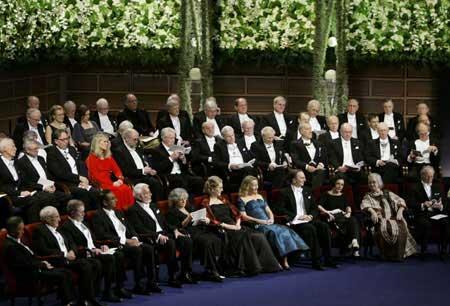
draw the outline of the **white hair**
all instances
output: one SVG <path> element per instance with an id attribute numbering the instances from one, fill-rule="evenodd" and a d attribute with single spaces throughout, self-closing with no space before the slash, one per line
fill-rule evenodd
<path id="1" fill-rule="evenodd" d="M 309 110 L 310 108 L 314 106 L 318 106 L 320 109 L 320 102 L 318 100 L 312 99 L 314 100 L 310 100 L 307 105 L 307 109 Z"/>
<path id="2" fill-rule="evenodd" d="M 149 188 L 148 184 L 144 183 L 137 183 L 133 188 L 133 193 L 134 197 L 139 198 L 140 200 L 142 192 L 145 188 Z"/>
<path id="3" fill-rule="evenodd" d="M 434 168 L 432 166 L 428 165 L 423 167 L 422 168 L 420 172 L 421 177 L 422 177 L 426 174 L 424 173 L 431 172 L 433 173 L 433 177 L 435 173 L 435 172 Z"/>
<path id="4" fill-rule="evenodd" d="M 76 107 L 76 105 L 73 101 L 70 100 L 66 101 L 63 105 L 64 109 L 66 109 L 70 106 Z"/>
<path id="5" fill-rule="evenodd" d="M 126 120 L 120 123 L 118 127 L 117 132 L 120 135 L 122 135 L 123 132 L 129 129 L 130 129 L 134 128 L 133 124 L 130 121 Z"/>
<path id="6" fill-rule="evenodd" d="M 26 116 L 29 117 L 33 114 L 35 113 L 39 113 L 40 116 L 41 114 L 41 113 L 39 109 L 33 108 L 28 108 L 26 112 Z"/>
<path id="7" fill-rule="evenodd" d="M 51 217 L 56 214 L 59 214 L 57 209 L 55 207 L 51 206 L 47 206 L 42 209 L 41 210 L 39 214 L 40 220 L 45 223 Z"/>
<path id="8" fill-rule="evenodd" d="M 218 107 L 216 100 L 214 97 L 211 97 L 207 98 L 204 104 L 204 109 L 217 109 Z"/>
<path id="9" fill-rule="evenodd" d="M 167 138 L 166 137 L 169 133 L 173 133 L 171 134 L 176 135 L 176 133 L 175 129 L 174 129 L 170 127 L 166 127 L 161 130 L 161 139 Z"/>
<path id="10" fill-rule="evenodd" d="M 261 131 L 261 135 L 264 136 L 270 133 L 273 134 L 275 134 L 275 131 L 271 126 L 268 126 L 264 127 Z"/>
<path id="11" fill-rule="evenodd" d="M 96 101 L 96 106 L 97 108 L 103 105 L 106 106 L 104 105 L 108 106 L 109 105 L 107 100 L 105 98 L 101 98 Z"/>
<path id="12" fill-rule="evenodd" d="M 376 173 L 373 172 L 368 175 L 368 180 L 372 179 L 377 183 L 379 188 L 381 189 L 385 186 L 384 185 L 381 175 L 380 175 L 377 173 Z"/>
<path id="13" fill-rule="evenodd" d="M 39 147 L 37 148 L 42 148 L 42 144 L 37 141 L 34 139 L 26 139 L 23 143 L 23 148 L 26 150 L 33 145 L 35 145 Z"/>
<path id="14" fill-rule="evenodd" d="M 234 129 L 230 126 L 226 125 L 228 126 L 224 126 L 221 130 L 222 137 L 223 135 L 224 137 L 224 135 L 229 133 L 232 132 L 234 133 Z"/>
<path id="15" fill-rule="evenodd" d="M 10 138 L 6 138 L 8 137 L 1 139 L 0 142 L 0 153 L 4 152 L 7 148 L 8 146 L 13 145 L 14 145 L 14 141 Z"/>
<path id="16" fill-rule="evenodd" d="M 349 127 L 352 131 L 353 129 L 353 128 L 351 124 L 347 123 L 343 123 L 340 128 L 340 132 L 342 133 L 344 129 Z"/>
<path id="17" fill-rule="evenodd" d="M 241 125 L 242 128 L 248 125 L 249 124 L 253 124 L 251 125 L 255 126 L 255 123 L 253 119 L 247 119 L 243 121 Z"/>

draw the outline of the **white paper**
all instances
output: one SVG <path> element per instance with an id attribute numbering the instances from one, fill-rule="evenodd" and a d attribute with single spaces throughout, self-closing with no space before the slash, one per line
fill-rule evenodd
<path id="1" fill-rule="evenodd" d="M 50 180 L 40 177 L 41 178 L 39 178 L 37 183 L 43 186 L 44 189 L 50 186 L 54 186 L 54 181 Z"/>
<path id="2" fill-rule="evenodd" d="M 191 213 L 193 223 L 194 222 L 199 222 L 197 221 L 206 219 L 206 208 L 201 208 L 203 209 L 200 209 Z"/>
<path id="3" fill-rule="evenodd" d="M 292 221 L 291 220 L 290 224 L 294 225 L 306 223 L 310 222 L 307 220 L 302 220 L 296 219 Z"/>
<path id="4" fill-rule="evenodd" d="M 0 198 L 7 196 L 7 194 L 0 194 Z"/>
<path id="5" fill-rule="evenodd" d="M 430 219 L 437 220 L 444 219 L 442 218 L 446 218 L 449 216 L 442 214 L 437 214 L 437 215 L 430 217 Z"/>
<path id="6" fill-rule="evenodd" d="M 332 213 L 331 214 L 335 215 L 336 214 L 343 213 L 345 212 L 340 209 L 335 209 L 328 212 Z"/>
<path id="7" fill-rule="evenodd" d="M 153 132 L 153 136 L 143 136 L 139 137 L 140 141 L 144 142 L 148 142 L 158 138 L 159 134 L 159 133 L 158 129 L 154 134 Z"/>
<path id="8" fill-rule="evenodd" d="M 117 249 L 118 248 L 109 248 L 108 250 L 104 252 L 102 250 L 101 254 L 108 255 L 113 255 Z"/>
<path id="9" fill-rule="evenodd" d="M 256 160 L 254 159 L 250 160 L 249 162 L 240 164 L 238 165 L 238 169 L 241 169 L 247 167 L 253 167 L 253 163 L 254 164 Z"/>
<path id="10" fill-rule="evenodd" d="M 285 164 L 277 165 L 279 164 L 275 165 L 275 168 L 286 168 L 287 166 L 287 164 Z"/>
<path id="11" fill-rule="evenodd" d="M 186 155 L 190 153 L 191 151 L 191 147 L 186 147 L 179 145 L 174 145 L 169 148 L 169 151 L 173 152 L 177 152 L 178 151 L 184 153 Z"/>

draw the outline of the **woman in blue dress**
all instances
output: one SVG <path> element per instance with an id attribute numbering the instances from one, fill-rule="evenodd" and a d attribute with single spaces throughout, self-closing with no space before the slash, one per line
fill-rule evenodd
<path id="1" fill-rule="evenodd" d="M 264 199 L 258 192 L 258 181 L 256 177 L 252 176 L 246 176 L 242 182 L 239 192 L 239 196 L 238 207 L 241 213 L 241 216 L 244 221 L 250 222 L 255 224 L 255 229 L 264 233 L 272 247 L 276 250 L 280 259 L 280 263 L 286 270 L 290 268 L 287 259 L 287 255 L 295 251 L 304 250 L 308 250 L 309 248 L 303 240 L 299 237 L 297 233 L 286 226 L 277 224 L 274 224 L 274 215 Z"/>

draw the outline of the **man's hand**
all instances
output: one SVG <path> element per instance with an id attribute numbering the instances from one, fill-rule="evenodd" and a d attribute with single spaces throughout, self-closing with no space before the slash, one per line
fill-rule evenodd
<path id="1" fill-rule="evenodd" d="M 48 270 L 50 270 L 54 268 L 48 261 L 44 261 L 42 262 Z"/>
<path id="2" fill-rule="evenodd" d="M 85 185 L 89 185 L 89 181 L 86 177 L 82 176 L 79 176 L 79 179 L 81 183 Z"/>
<path id="3" fill-rule="evenodd" d="M 347 172 L 348 168 L 345 166 L 341 166 L 337 168 L 337 171 L 343 173 Z"/>
<path id="4" fill-rule="evenodd" d="M 21 197 L 27 197 L 31 195 L 31 192 L 29 191 L 21 191 L 20 194 Z"/>
<path id="5" fill-rule="evenodd" d="M 73 250 L 69 250 L 66 256 L 66 258 L 67 260 L 72 261 L 76 259 L 76 256 Z"/>
<path id="6" fill-rule="evenodd" d="M 159 244 L 164 245 L 166 244 L 169 239 L 169 237 L 164 235 L 160 235 L 159 238 Z"/>
<path id="7" fill-rule="evenodd" d="M 239 165 L 237 164 L 231 164 L 230 163 L 229 168 L 233 170 L 238 170 L 239 169 Z"/>

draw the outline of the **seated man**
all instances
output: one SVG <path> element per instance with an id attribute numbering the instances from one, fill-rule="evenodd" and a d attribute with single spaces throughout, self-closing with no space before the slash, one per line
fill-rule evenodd
<path id="1" fill-rule="evenodd" d="M 38 97 L 36 96 L 28 96 L 26 100 L 26 109 L 35 109 L 39 110 L 40 106 L 40 101 Z M 16 125 L 22 125 L 26 124 L 27 118 L 26 114 L 17 118 Z M 43 127 L 45 131 L 46 126 L 49 124 L 48 119 L 45 115 L 42 115 L 39 123 L 43 126 Z"/>
<path id="2" fill-rule="evenodd" d="M 33 251 L 39 256 L 48 256 L 50 264 L 56 267 L 63 267 L 76 272 L 79 276 L 78 282 L 79 290 L 79 299 L 81 304 L 87 302 L 94 306 L 103 306 L 96 300 L 95 293 L 95 289 L 99 288 L 100 284 L 102 268 L 100 261 L 94 258 L 80 258 L 76 246 L 72 244 L 70 240 L 62 234 L 59 230 L 60 217 L 58 212 L 54 207 L 46 206 L 40 212 L 40 218 L 42 223 L 34 230 L 32 238 Z"/>
<path id="3" fill-rule="evenodd" d="M 368 114 L 368 121 L 369 125 L 367 130 L 364 131 L 364 132 L 359 139 L 362 144 L 366 147 L 368 146 L 370 142 L 379 138 L 378 130 L 379 118 L 377 114 L 371 113 L 372 114 Z"/>
<path id="4" fill-rule="evenodd" d="M 198 174 L 202 173 L 204 177 L 208 177 L 214 175 L 215 170 L 214 168 L 213 161 L 214 145 L 218 142 L 223 141 L 221 136 L 215 136 L 215 127 L 214 123 L 209 121 L 205 121 L 202 125 L 202 136 L 196 139 L 192 145 L 191 160 L 194 173 Z M 202 163 L 206 168 L 204 171 L 202 168 Z"/>
<path id="5" fill-rule="evenodd" d="M 176 133 L 174 129 L 169 127 L 167 127 L 161 130 L 161 143 L 154 151 L 153 160 L 154 168 L 158 173 L 161 176 L 167 179 L 169 184 L 170 189 L 179 187 L 184 188 L 198 194 L 200 194 L 202 190 L 203 181 L 201 177 L 195 176 L 190 173 L 189 172 L 187 160 L 183 149 L 178 146 L 175 146 Z"/>
<path id="6" fill-rule="evenodd" d="M 8 233 L 3 246 L 3 257 L 7 266 L 14 274 L 17 280 L 17 287 L 35 286 L 39 282 L 43 285 L 56 286 L 58 289 L 58 294 L 61 306 L 72 306 L 71 302 L 74 298 L 74 293 L 72 289 L 72 275 L 71 271 L 65 268 L 56 268 L 47 261 L 42 261 L 37 258 L 32 250 L 21 241 L 24 231 L 24 221 L 19 217 L 15 216 L 8 219 L 6 227 Z"/>
<path id="7" fill-rule="evenodd" d="M 167 113 L 160 118 L 157 123 L 157 127 L 160 132 L 166 127 L 169 127 L 175 130 L 176 133 L 177 143 L 182 144 L 189 144 L 192 139 L 192 128 L 190 119 L 186 111 L 180 111 L 180 103 L 178 99 L 171 98 L 169 97 L 166 104 L 167 109 Z"/>
<path id="8" fill-rule="evenodd" d="M 430 114 L 430 108 L 426 102 L 419 102 L 416 106 L 416 110 L 417 116 L 409 119 L 407 126 L 406 138 L 411 142 L 417 139 L 416 127 L 419 122 L 419 118 L 424 115 L 428 117 L 430 124 L 429 123 L 430 129 L 430 133 L 435 137 L 439 137 L 440 133 L 440 128 L 438 122 L 436 118 L 432 118 Z"/>
<path id="9" fill-rule="evenodd" d="M 321 131 L 325 131 L 327 128 L 326 124 L 326 120 L 324 116 L 319 115 L 320 111 L 320 102 L 317 100 L 313 100 L 308 101 L 307 107 L 307 111 L 310 117 L 309 122 L 314 133 L 321 133 Z"/>
<path id="10" fill-rule="evenodd" d="M 214 97 L 210 97 L 206 99 L 203 107 L 203 111 L 198 112 L 194 114 L 193 121 L 193 131 L 195 139 L 202 138 L 203 134 L 202 124 L 205 122 L 210 122 L 214 125 L 214 129 L 213 136 L 221 136 L 220 130 L 226 125 L 224 118 L 220 114 L 220 109 L 217 105 L 216 99 Z"/>
<path id="11" fill-rule="evenodd" d="M 79 155 L 75 147 L 69 145 L 70 136 L 68 134 L 65 130 L 56 130 L 52 135 L 54 145 L 47 148 L 47 166 L 51 179 L 67 185 L 74 198 L 83 201 L 88 209 L 94 209 L 98 207 L 97 203 L 98 199 L 98 192 L 92 188 L 91 188 L 89 180 L 83 174 L 87 172 L 84 165 L 79 159 Z"/>
<path id="12" fill-rule="evenodd" d="M 389 129 L 386 123 L 383 122 L 378 124 L 378 130 L 379 138 L 374 140 L 370 141 L 366 148 L 366 153 L 368 165 L 371 166 L 372 171 L 378 173 L 382 176 L 383 182 L 387 184 L 399 183 L 401 174 L 400 171 L 403 159 L 401 153 L 401 146 L 398 140 L 393 139 L 388 136 Z"/>
<path id="13" fill-rule="evenodd" d="M 158 251 L 162 251 L 166 253 L 168 257 L 168 264 L 167 262 L 169 280 L 168 281 L 169 286 L 177 288 L 181 288 L 181 282 L 190 283 L 196 283 L 192 278 L 192 255 L 193 245 L 190 237 L 181 233 L 176 229 L 169 229 L 165 219 L 158 208 L 156 203 L 152 203 L 152 194 L 147 184 L 141 183 L 134 186 L 134 195 L 136 202 L 127 211 L 127 219 L 134 227 L 142 240 L 155 246 Z M 180 252 L 181 270 L 181 274 L 179 278 L 176 275 L 178 268 L 176 253 L 177 248 Z"/>
<path id="14" fill-rule="evenodd" d="M 257 176 L 257 171 L 253 166 L 243 164 L 250 162 L 254 157 L 251 151 L 246 148 L 244 144 L 235 142 L 235 136 L 233 128 L 229 126 L 225 126 L 222 130 L 222 136 L 224 140 L 223 142 L 217 142 L 214 146 L 213 162 L 216 168 L 224 179 L 225 183 L 225 191 L 237 191 L 244 177 L 248 175 Z"/>
<path id="15" fill-rule="evenodd" d="M 8 138 L 4 138 L 0 140 L 0 192 L 4 193 L 10 197 L 14 208 L 23 212 L 28 223 L 39 221 L 39 212 L 43 206 L 51 205 L 59 208 L 60 204 L 52 193 L 39 191 L 29 191 L 23 183 L 17 163 L 14 159 L 16 152 L 16 148 L 12 139 Z"/>
<path id="16" fill-rule="evenodd" d="M 258 123 L 254 120 L 257 120 L 246 112 L 248 111 L 247 100 L 242 97 L 235 99 L 235 103 L 234 108 L 236 112 L 235 114 L 231 115 L 228 119 L 228 125 L 232 127 L 235 132 L 236 137 L 239 138 L 243 136 L 242 124 L 245 120 L 252 119 L 258 127 Z"/>
<path id="17" fill-rule="evenodd" d="M 81 258 L 87 258 L 91 257 L 97 259 L 101 262 L 104 284 L 102 300 L 115 303 L 121 301 L 120 297 L 128 298 L 132 297 L 130 292 L 123 288 L 123 284 L 126 278 L 125 272 L 124 255 L 123 251 L 118 249 L 111 253 L 109 247 L 104 243 L 97 248 L 94 234 L 88 227 L 84 219 L 85 211 L 84 203 L 78 200 L 70 200 L 67 205 L 67 213 L 69 217 L 68 221 L 63 224 L 60 228 L 60 232 L 74 243 Z M 116 285 L 114 292 L 111 288 L 114 281 Z"/>
<path id="18" fill-rule="evenodd" d="M 309 123 L 310 115 L 306 112 L 300 112 L 298 116 L 297 120 L 287 131 L 286 136 L 284 142 L 284 144 L 286 152 L 290 153 L 290 144 L 300 139 L 301 138 L 301 134 L 299 130 L 299 125 L 302 123 Z M 316 135 L 314 133 L 313 135 L 313 139 L 316 139 Z"/>
<path id="19" fill-rule="evenodd" d="M 239 142 L 247 148 L 247 150 L 250 150 L 252 143 L 259 141 L 260 141 L 260 135 L 255 134 L 255 122 L 251 119 L 247 119 L 249 120 L 245 120 L 242 122 L 242 126 L 243 136 L 236 141 Z"/>
<path id="20" fill-rule="evenodd" d="M 401 143 L 405 135 L 405 129 L 403 115 L 400 113 L 393 111 L 394 107 L 394 103 L 393 103 L 392 99 L 387 99 L 383 104 L 383 108 L 384 112 L 379 115 L 379 121 L 386 123 L 389 129 L 389 137 L 397 140 Z"/>
<path id="21" fill-rule="evenodd" d="M 354 99 L 349 99 L 347 106 L 347 112 L 343 113 L 338 116 L 340 124 L 349 123 L 352 127 L 352 137 L 358 139 L 363 135 L 364 131 L 367 130 L 367 124 L 366 120 L 364 116 L 358 112 L 359 104 L 358 100 Z"/>
<path id="22" fill-rule="evenodd" d="M 108 101 L 104 98 L 99 98 L 96 103 L 96 111 L 92 113 L 90 117 L 92 121 L 96 122 L 98 126 L 99 126 L 101 130 L 109 135 L 116 136 L 117 123 L 114 118 L 109 111 L 109 105 Z"/>
<path id="23" fill-rule="evenodd" d="M 441 258 L 444 259 L 447 255 L 447 249 L 450 236 L 450 223 L 448 218 L 434 219 L 431 218 L 437 215 L 449 215 L 447 203 L 446 195 L 442 195 L 440 183 L 433 181 L 435 172 L 432 166 L 425 166 L 420 170 L 421 181 L 414 186 L 410 193 L 409 207 L 413 209 L 415 217 L 416 233 L 418 243 L 421 245 L 421 255 L 424 257 L 432 232 L 432 227 L 434 226 L 438 227 L 440 236 L 440 244 Z"/>
<path id="24" fill-rule="evenodd" d="M 261 141 L 252 143 L 251 147 L 251 151 L 254 155 L 256 159 L 256 165 L 263 171 L 264 181 L 268 181 L 272 183 L 272 188 L 279 188 L 283 186 L 286 178 L 288 164 L 286 158 L 282 141 L 275 141 L 275 131 L 271 126 L 266 126 L 261 130 L 262 139 Z"/>
<path id="25" fill-rule="evenodd" d="M 333 140 L 331 150 L 328 155 L 330 165 L 335 168 L 335 173 L 338 177 L 342 177 L 346 181 L 352 185 L 360 183 L 362 177 L 361 168 L 364 162 L 364 157 L 363 148 L 360 143 L 359 140 L 352 137 L 352 127 L 348 122 L 341 125 L 340 131 L 341 137 L 338 139 Z"/>
<path id="26" fill-rule="evenodd" d="M 65 115 L 64 119 L 64 123 L 69 127 L 72 135 L 73 135 L 73 131 L 75 126 L 78 122 L 75 118 L 76 113 L 77 109 L 77 105 L 72 101 L 71 102 L 70 100 L 65 102 L 63 106 Z"/>
<path id="27" fill-rule="evenodd" d="M 273 112 L 270 113 L 262 118 L 261 127 L 269 126 L 273 128 L 275 132 L 275 136 L 281 138 L 285 138 L 287 130 L 291 128 L 291 126 L 295 124 L 295 118 L 285 113 L 286 105 L 287 103 L 285 98 L 281 96 L 276 96 L 273 101 Z"/>
<path id="28" fill-rule="evenodd" d="M 135 95 L 129 92 L 125 97 L 124 108 L 117 116 L 117 123 L 119 124 L 123 121 L 127 120 L 131 122 L 136 130 L 138 131 L 140 135 L 152 135 L 155 130 L 152 124 L 148 113 L 143 109 L 138 109 L 138 101 Z"/>
<path id="29" fill-rule="evenodd" d="M 128 129 L 122 133 L 122 135 L 117 137 L 122 137 L 123 141 L 113 148 L 111 148 L 112 153 L 115 160 L 121 169 L 124 177 L 131 181 L 132 184 L 136 184 L 142 182 L 144 182 L 149 185 L 154 192 L 155 199 L 161 199 L 163 195 L 163 187 L 160 182 L 155 176 L 158 173 L 146 162 L 142 148 L 139 145 L 139 135 L 137 131 L 133 129 Z"/>
<path id="30" fill-rule="evenodd" d="M 92 219 L 92 229 L 97 240 L 106 242 L 109 247 L 120 248 L 125 255 L 133 269 L 134 281 L 134 286 L 133 293 L 143 295 L 149 295 L 152 293 L 161 293 L 162 291 L 158 286 L 156 279 L 155 251 L 153 246 L 147 243 L 143 243 L 139 240 L 138 235 L 130 224 L 125 218 L 124 213 L 116 209 L 115 210 L 117 199 L 114 194 L 108 190 L 103 190 L 101 194 L 101 208 L 98 209 Z M 144 288 L 141 284 L 141 279 L 144 274 L 144 266 L 147 278 L 147 283 Z"/>
<path id="31" fill-rule="evenodd" d="M 280 200 L 272 206 L 275 213 L 287 216 L 287 225 L 299 234 L 304 240 L 311 250 L 312 262 L 313 268 L 319 270 L 323 270 L 320 260 L 320 250 L 322 250 L 325 266 L 336 268 L 337 266 L 333 261 L 331 255 L 331 234 L 330 229 L 327 223 L 320 220 L 318 207 L 314 200 L 311 190 L 304 186 L 306 178 L 302 170 L 292 170 L 289 179 L 291 185 L 281 191 Z"/>
<path id="32" fill-rule="evenodd" d="M 327 118 L 327 131 L 319 136 L 318 139 L 319 142 L 324 145 L 328 153 L 330 150 L 331 144 L 334 139 L 338 139 L 340 137 L 339 128 L 339 120 L 337 116 L 333 115 L 332 115 L 328 117 Z"/>
<path id="33" fill-rule="evenodd" d="M 38 109 L 34 108 L 29 108 L 26 113 L 26 121 L 22 124 L 16 125 L 13 136 L 14 141 L 17 148 L 21 149 L 23 146 L 23 139 L 25 131 L 34 131 L 36 134 L 36 139 L 40 144 L 44 145 L 44 146 L 48 144 L 45 137 L 45 133 L 44 126 L 40 123 L 42 118 L 41 113 Z"/>
<path id="34" fill-rule="evenodd" d="M 327 170 L 327 155 L 325 147 L 316 140 L 312 139 L 313 134 L 311 125 L 308 123 L 303 123 L 298 126 L 302 137 L 295 142 L 291 142 L 291 147 L 290 151 L 294 167 L 303 170 L 306 175 L 307 179 L 311 183 L 312 189 L 321 186 L 326 176 Z"/>

